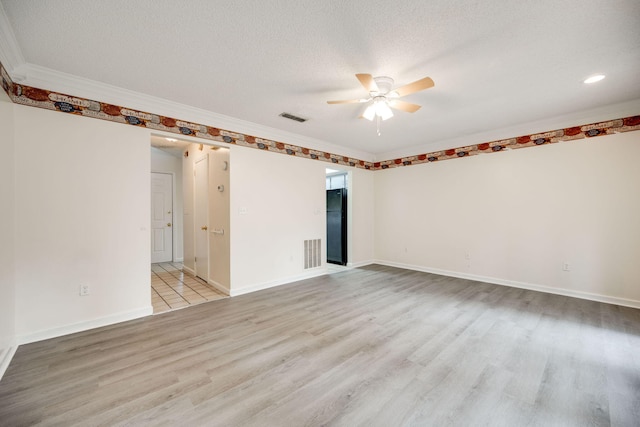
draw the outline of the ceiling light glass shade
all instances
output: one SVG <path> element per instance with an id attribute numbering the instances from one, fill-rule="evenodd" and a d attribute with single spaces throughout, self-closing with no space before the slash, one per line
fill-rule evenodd
<path id="1" fill-rule="evenodd" d="M 383 102 L 378 102 L 376 105 L 376 115 L 381 116 L 382 120 L 386 120 L 392 117 L 393 117 L 393 113 L 390 108 L 387 102 Z"/>
<path id="2" fill-rule="evenodd" d="M 386 99 L 378 99 L 380 98 L 374 100 L 373 104 L 369 105 L 364 112 L 363 117 L 371 121 L 377 116 L 381 118 L 382 120 L 386 120 L 393 117 L 393 113 Z"/>
<path id="3" fill-rule="evenodd" d="M 372 104 L 368 106 L 364 112 L 363 115 L 364 118 L 370 121 L 372 121 L 374 117 L 376 112 L 375 108 L 375 104 Z"/>

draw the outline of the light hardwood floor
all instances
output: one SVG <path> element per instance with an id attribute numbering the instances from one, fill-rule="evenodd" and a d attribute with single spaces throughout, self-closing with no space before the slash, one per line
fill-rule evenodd
<path id="1" fill-rule="evenodd" d="M 411 426 L 480 425 L 503 426 L 640 426 L 640 310 L 381 266 L 369 266 L 167 313 L 20 347 L 0 384 L 0 426 L 46 425 L 315 426 Z"/>

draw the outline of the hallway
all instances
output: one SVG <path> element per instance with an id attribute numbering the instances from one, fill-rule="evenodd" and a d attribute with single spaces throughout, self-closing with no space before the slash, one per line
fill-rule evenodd
<path id="1" fill-rule="evenodd" d="M 157 314 L 206 302 L 226 298 L 227 296 L 206 283 L 201 279 L 193 276 L 187 273 L 183 272 L 181 263 L 169 263 L 159 263 L 151 265 L 151 286 L 153 313 Z"/>

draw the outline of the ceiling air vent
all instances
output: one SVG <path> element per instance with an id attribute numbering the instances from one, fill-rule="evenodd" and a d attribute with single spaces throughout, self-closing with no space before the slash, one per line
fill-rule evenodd
<path id="1" fill-rule="evenodd" d="M 304 122 L 308 120 L 303 118 L 284 112 L 279 115 L 279 116 L 292 120 L 303 123 Z"/>

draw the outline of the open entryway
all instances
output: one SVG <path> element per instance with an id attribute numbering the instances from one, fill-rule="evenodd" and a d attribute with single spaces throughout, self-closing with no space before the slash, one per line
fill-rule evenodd
<path id="1" fill-rule="evenodd" d="M 204 145 L 172 138 L 153 135 L 151 141 L 151 220 L 150 224 L 151 244 L 151 297 L 155 314 L 227 297 L 229 286 L 229 249 L 229 149 Z"/>
<path id="2" fill-rule="evenodd" d="M 339 265 L 347 265 L 348 257 L 348 172 L 326 168 L 326 222 L 327 262 Z"/>

